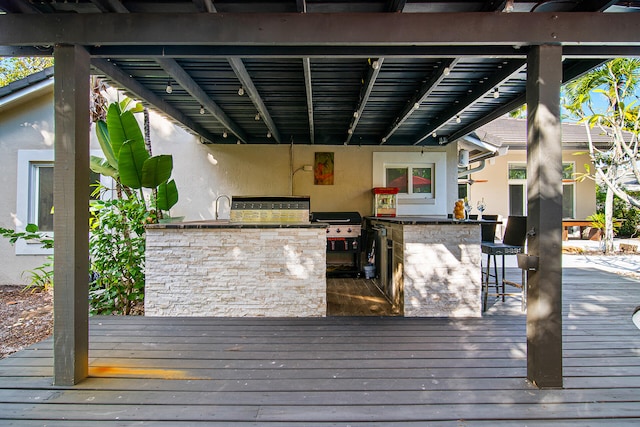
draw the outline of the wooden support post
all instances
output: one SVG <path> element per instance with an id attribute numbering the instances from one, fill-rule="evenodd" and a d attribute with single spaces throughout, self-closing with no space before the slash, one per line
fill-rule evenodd
<path id="1" fill-rule="evenodd" d="M 54 384 L 63 386 L 76 384 L 88 376 L 88 207 L 89 193 L 89 132 L 90 56 L 82 46 L 55 46 L 54 98 L 55 114 L 54 215 L 54 281 Z"/>
<path id="2" fill-rule="evenodd" d="M 556 44 L 532 47 L 528 56 L 527 73 L 528 142 L 527 153 L 528 224 L 529 233 L 528 254 L 539 257 L 539 269 L 528 273 L 527 334 L 527 378 L 540 388 L 557 388 L 563 386 L 562 353 L 562 148 L 560 105 L 560 89 L 562 78 L 562 47 Z"/>

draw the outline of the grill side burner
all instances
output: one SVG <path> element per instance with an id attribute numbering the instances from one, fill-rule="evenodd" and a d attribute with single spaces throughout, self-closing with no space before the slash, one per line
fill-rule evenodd
<path id="1" fill-rule="evenodd" d="M 311 216 L 311 222 L 328 223 L 327 232 L 327 277 L 340 277 L 344 276 L 359 277 L 361 273 L 361 244 L 362 218 L 358 212 L 313 212 Z"/>

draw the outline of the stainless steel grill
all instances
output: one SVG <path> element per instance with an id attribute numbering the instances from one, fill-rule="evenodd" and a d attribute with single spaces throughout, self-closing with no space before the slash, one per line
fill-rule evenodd
<path id="1" fill-rule="evenodd" d="M 362 216 L 357 212 L 313 212 L 311 216 L 311 222 L 328 223 L 327 232 L 327 275 L 331 277 L 334 276 L 359 276 L 361 273 L 361 248 Z"/>

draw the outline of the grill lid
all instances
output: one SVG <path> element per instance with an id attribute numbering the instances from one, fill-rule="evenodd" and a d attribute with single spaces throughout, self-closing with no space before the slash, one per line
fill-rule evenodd
<path id="1" fill-rule="evenodd" d="M 318 222 L 330 224 L 340 225 L 361 225 L 362 221 L 362 218 L 359 212 L 312 212 L 311 217 L 311 222 Z"/>

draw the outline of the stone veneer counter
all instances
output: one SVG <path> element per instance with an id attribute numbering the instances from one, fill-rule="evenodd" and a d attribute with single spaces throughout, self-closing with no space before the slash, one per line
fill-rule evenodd
<path id="1" fill-rule="evenodd" d="M 459 221 L 438 217 L 368 217 L 370 223 L 384 226 L 387 231 L 387 237 L 393 244 L 392 276 L 396 290 L 396 303 L 402 307 L 402 311 L 406 317 L 481 317 L 481 232 L 480 221 Z"/>
<path id="2" fill-rule="evenodd" d="M 222 221 L 198 221 L 191 222 L 148 225 L 146 232 L 146 269 L 145 314 L 149 316 L 228 316 L 309 317 L 326 315 L 326 225 L 313 223 L 251 224 Z"/>

